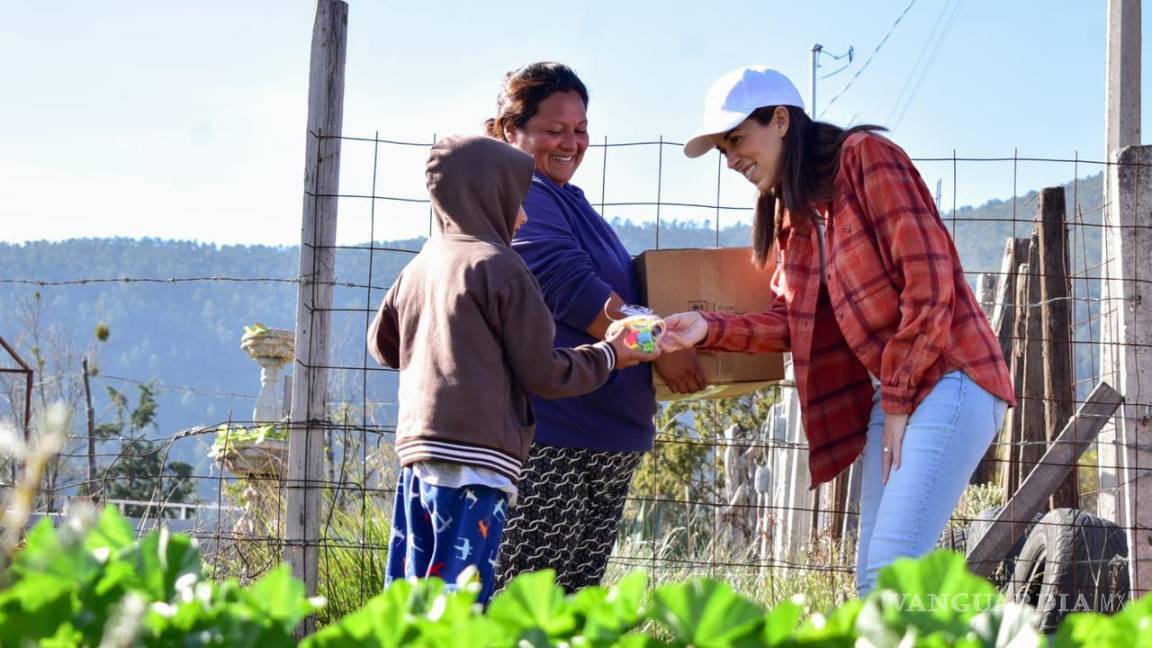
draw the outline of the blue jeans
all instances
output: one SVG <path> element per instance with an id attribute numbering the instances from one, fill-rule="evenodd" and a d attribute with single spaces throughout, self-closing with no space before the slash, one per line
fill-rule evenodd
<path id="1" fill-rule="evenodd" d="M 880 405 L 879 388 L 874 400 L 863 459 L 858 550 L 856 569 L 857 591 L 861 597 L 873 589 L 878 570 L 901 557 L 918 557 L 931 551 L 959 501 L 973 473 L 999 430 L 1007 409 L 1006 403 L 987 392 L 961 371 L 953 371 L 946 374 L 910 416 L 902 443 L 901 467 L 891 471 L 887 485 L 882 484 L 882 439 L 885 417 Z"/>

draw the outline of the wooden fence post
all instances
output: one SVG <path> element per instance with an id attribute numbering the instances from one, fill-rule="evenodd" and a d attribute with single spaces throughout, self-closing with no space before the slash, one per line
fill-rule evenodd
<path id="1" fill-rule="evenodd" d="M 1029 245 L 1027 274 L 1017 279 L 1026 285 L 1026 299 L 1021 305 L 1024 314 L 1021 318 L 1023 338 L 1018 340 L 1019 356 L 1023 364 L 1022 386 L 1018 406 L 1020 413 L 1020 461 L 1017 483 L 1021 483 L 1044 453 L 1047 441 L 1045 430 L 1043 343 L 1042 339 L 1040 275 L 1039 244 L 1035 235 Z"/>
<path id="2" fill-rule="evenodd" d="M 1016 337 L 1017 305 L 1017 282 L 1019 267 L 1027 262 L 1029 238 L 1007 238 L 1005 245 L 999 279 L 996 290 L 995 302 L 990 318 L 990 322 L 994 332 L 1000 341 L 1002 353 L 1007 362 L 1011 361 L 1014 341 Z"/>
<path id="3" fill-rule="evenodd" d="M 1069 301 L 1070 296 L 1068 236 L 1066 225 L 1065 195 L 1063 187 L 1052 187 L 1041 190 L 1039 201 L 1039 221 L 1036 226 L 1041 268 L 1041 311 L 1043 347 L 1044 401 L 1046 438 L 1051 443 L 1075 410 L 1075 392 L 1073 371 L 1071 305 Z M 1079 508 L 1078 470 L 1074 465 L 1069 474 L 1052 495 L 1051 508 Z"/>
<path id="4" fill-rule="evenodd" d="M 87 439 L 87 464 L 86 479 L 81 490 L 81 495 L 91 498 L 97 493 L 96 462 L 95 415 L 92 399 L 90 381 L 90 371 L 88 359 L 86 355 L 82 360 L 83 381 L 86 407 Z"/>
<path id="5" fill-rule="evenodd" d="M 1028 263 L 1022 263 L 1018 267 L 1015 277 L 1014 309 L 1011 352 L 1007 359 L 1012 376 L 1014 391 L 1017 397 L 1017 407 L 1008 410 L 1004 436 L 1008 442 L 1006 450 L 1006 461 L 1003 466 L 1003 477 L 1002 481 L 1005 491 L 1005 500 L 1011 497 L 1019 485 L 1021 450 L 1021 441 L 1024 371 L 1024 355 L 1026 334 L 1028 291 Z"/>
<path id="6" fill-rule="evenodd" d="M 983 272 L 978 274 L 977 278 L 975 296 L 980 307 L 984 312 L 986 316 L 990 318 L 994 303 L 996 286 L 996 277 L 991 273 Z"/>
<path id="7" fill-rule="evenodd" d="M 987 313 L 992 330 L 999 340 L 1005 362 L 1012 367 L 1013 341 L 1015 337 L 1017 268 L 1026 261 L 1028 239 L 1007 238 L 999 274 L 996 279 L 992 305 Z M 969 483 L 976 484 L 997 481 L 1001 487 L 1005 485 L 1006 467 L 1010 460 L 1012 445 L 1012 424 L 1013 418 L 1010 414 L 1005 420 L 994 444 L 989 448 Z M 1020 392 L 1017 384 L 1015 394 Z"/>
<path id="8" fill-rule="evenodd" d="M 782 419 L 784 429 L 777 432 L 783 443 L 774 452 L 777 468 L 773 476 L 775 484 L 772 494 L 773 504 L 779 513 L 777 525 L 773 533 L 773 556 L 778 563 L 789 566 L 799 564 L 804 558 L 811 542 L 813 509 L 817 508 L 816 491 L 809 490 L 810 477 L 807 442 L 802 426 L 798 394 L 794 384 L 794 370 L 790 357 L 785 366 L 785 380 L 780 386 L 780 406 L 784 412 Z"/>
<path id="9" fill-rule="evenodd" d="M 311 49 L 302 226 L 295 342 L 295 356 L 290 428 L 284 556 L 296 578 L 303 580 L 311 597 L 317 590 L 323 474 L 323 445 L 326 415 L 329 327 L 335 271 L 335 243 L 342 126 L 348 7 L 344 0 L 317 0 Z M 301 631 L 310 632 L 315 621 L 309 617 Z"/>

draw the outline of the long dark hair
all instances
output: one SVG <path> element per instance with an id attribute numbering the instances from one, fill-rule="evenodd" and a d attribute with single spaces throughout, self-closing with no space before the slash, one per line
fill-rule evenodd
<path id="1" fill-rule="evenodd" d="M 883 127 L 872 125 L 860 125 L 845 129 L 829 123 L 811 120 L 801 108 L 786 105 L 789 117 L 789 127 L 784 137 L 780 172 L 781 178 L 778 188 L 760 194 L 755 208 L 752 232 L 753 261 L 761 268 L 766 263 L 769 251 L 781 232 L 781 211 L 788 210 L 791 225 L 802 232 L 815 225 L 814 203 L 832 200 L 833 182 L 839 170 L 841 148 L 846 138 L 857 132 L 885 131 Z M 762 125 L 771 124 L 777 106 L 760 107 L 748 117 Z"/>
<path id="2" fill-rule="evenodd" d="M 557 92 L 573 91 L 580 95 L 586 110 L 589 102 L 588 90 L 572 69 L 560 63 L 543 61 L 529 64 L 506 74 L 497 102 L 497 117 L 487 119 L 485 123 L 485 134 L 505 141 L 504 128 L 510 124 L 519 129 L 538 112 L 540 103 Z"/>

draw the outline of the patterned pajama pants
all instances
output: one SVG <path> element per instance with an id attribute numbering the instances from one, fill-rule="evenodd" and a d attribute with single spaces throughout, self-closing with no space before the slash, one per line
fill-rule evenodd
<path id="1" fill-rule="evenodd" d="M 599 584 L 616 539 L 625 501 L 634 471 L 643 456 L 642 452 L 597 451 L 534 444 L 521 474 L 518 503 L 511 512 L 507 523 L 496 580 L 497 589 L 502 589 L 509 580 L 521 573 L 551 568 L 556 571 L 558 584 L 570 593 L 585 587 Z"/>
<path id="2" fill-rule="evenodd" d="M 411 577 L 439 577 L 450 587 L 455 587 L 456 578 L 468 565 L 478 568 L 482 586 L 478 602 L 486 603 L 493 593 L 495 564 L 507 515 L 507 495 L 501 491 L 487 486 L 439 487 L 420 482 L 410 467 L 404 467 L 397 487 L 386 579 L 388 583 L 395 579 Z"/>

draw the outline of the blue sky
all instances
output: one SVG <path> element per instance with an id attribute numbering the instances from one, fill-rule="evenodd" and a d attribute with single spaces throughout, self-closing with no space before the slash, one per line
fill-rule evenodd
<path id="1" fill-rule="evenodd" d="M 148 236 L 230 243 L 295 244 L 299 236 L 309 46 L 314 4 L 304 0 L 182 3 L 10 2 L 0 20 L 0 115 L 6 131 L 0 157 L 0 241 L 113 236 Z M 704 91 L 715 76 L 745 63 L 767 63 L 792 76 L 807 100 L 810 47 L 818 41 L 835 53 L 854 45 L 858 59 L 846 71 L 819 83 L 820 106 L 847 84 L 908 4 L 908 0 L 745 3 L 724 13 L 708 2 L 385 2 L 351 1 L 344 134 L 427 143 L 435 133 L 477 132 L 492 110 L 503 72 L 534 60 L 555 59 L 573 66 L 591 90 L 590 127 L 594 143 L 684 139 L 696 126 Z M 1103 159 L 1106 3 L 1081 0 L 918 0 L 853 85 L 823 116 L 830 121 L 896 125 L 891 136 L 915 157 L 1011 156 Z M 665 201 L 712 202 L 717 194 L 716 160 L 688 161 L 671 147 L 610 148 L 606 170 L 601 150 L 590 151 L 575 179 L 595 202 Z M 369 193 L 375 153 L 377 194 L 423 198 L 423 149 L 348 143 L 344 150 L 342 192 Z M 931 188 L 941 179 L 943 205 L 976 203 L 1013 194 L 1012 163 L 961 163 L 954 174 L 950 163 L 919 165 Z M 369 229 L 367 200 L 341 203 L 341 241 L 408 237 L 426 230 L 426 207 L 377 202 L 376 230 Z M 1021 163 L 1016 182 L 1021 191 L 1072 179 L 1071 164 Z M 909 78 L 936 22 L 943 23 L 956 14 L 921 83 Z M 725 171 L 720 180 L 721 203 L 750 204 L 750 190 L 741 178 Z M 608 207 L 606 215 L 641 220 L 653 218 L 652 207 Z M 711 212 L 665 209 L 663 218 L 707 219 Z M 897 126 L 902 88 L 918 88 Z"/>

